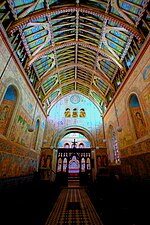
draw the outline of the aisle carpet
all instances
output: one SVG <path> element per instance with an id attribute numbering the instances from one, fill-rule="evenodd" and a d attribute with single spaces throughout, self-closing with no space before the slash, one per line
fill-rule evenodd
<path id="1" fill-rule="evenodd" d="M 67 188 L 62 190 L 50 214 L 47 220 L 45 225 L 62 225 L 66 224 L 71 225 L 103 225 L 93 205 L 86 192 L 84 188 Z"/>

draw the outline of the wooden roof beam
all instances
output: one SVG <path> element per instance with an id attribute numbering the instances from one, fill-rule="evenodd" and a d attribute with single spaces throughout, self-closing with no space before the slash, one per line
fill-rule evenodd
<path id="1" fill-rule="evenodd" d="M 79 79 L 74 79 L 76 80 L 69 81 L 62 84 L 57 85 L 50 90 L 45 96 L 42 102 L 45 102 L 48 97 L 56 90 L 58 89 L 58 87 L 60 88 L 59 89 L 67 85 L 71 84 L 75 82 L 77 82 L 82 85 L 88 87 L 90 89 L 91 89 L 97 93 L 99 93 L 104 102 L 107 104 L 107 100 L 106 97 L 105 97 L 103 92 L 98 88 L 96 86 L 85 84 L 85 82 L 84 82 Z"/>

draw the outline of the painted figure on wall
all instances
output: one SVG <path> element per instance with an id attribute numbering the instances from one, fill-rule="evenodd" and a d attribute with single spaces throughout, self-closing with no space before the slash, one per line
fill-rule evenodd
<path id="1" fill-rule="evenodd" d="M 0 108 L 0 133 L 4 134 L 5 135 L 7 131 L 8 125 L 11 117 L 11 113 L 13 110 L 13 102 L 9 101 L 9 102 L 7 101 L 6 103 L 6 100 L 4 100 Z"/>
<path id="2" fill-rule="evenodd" d="M 25 157 L 15 155 L 4 153 L 3 152 L 0 156 L 1 160 L 0 165 L 0 176 L 1 178 L 6 177 L 14 177 L 31 174 L 35 171 L 36 165 L 36 161 L 33 159 Z M 16 150 L 14 146 L 14 150 L 18 151 Z"/>
<path id="3" fill-rule="evenodd" d="M 9 106 L 8 105 L 4 105 L 4 106 L 1 111 L 0 114 L 0 121 L 4 121 L 8 118 L 7 117 L 9 110 Z"/>
<path id="4" fill-rule="evenodd" d="M 4 134 L 5 135 L 7 131 L 10 120 L 16 103 L 16 94 L 14 88 L 11 86 L 10 85 L 7 89 L 6 93 L 5 94 L 4 98 L 0 107 L 0 133 Z"/>
<path id="5" fill-rule="evenodd" d="M 72 114 L 73 119 L 74 118 L 79 116 L 78 115 L 77 108 L 74 108 Z"/>
<path id="6" fill-rule="evenodd" d="M 136 117 L 135 122 L 137 127 L 137 131 L 138 130 L 137 132 L 138 136 L 140 136 L 141 133 L 141 136 L 143 136 L 145 132 L 146 127 L 145 126 L 145 125 L 141 112 L 140 113 L 139 111 L 135 113 L 135 119 Z M 139 135 L 139 131 L 138 133 L 139 130 L 140 132 L 140 133 Z"/>
<path id="7" fill-rule="evenodd" d="M 81 108 L 80 110 L 80 114 L 78 115 L 82 118 L 85 118 L 86 114 L 84 108 Z"/>
<path id="8" fill-rule="evenodd" d="M 142 137 L 147 133 L 146 129 L 146 125 L 143 117 L 141 107 L 138 99 L 136 95 L 133 95 L 130 100 L 130 106 L 131 114 L 133 121 L 134 126 L 136 135 L 138 139 Z"/>
<path id="9" fill-rule="evenodd" d="M 65 117 L 71 117 L 70 108 L 66 108 L 65 115 Z"/>
<path id="10" fill-rule="evenodd" d="M 28 146 L 30 142 L 30 138 L 29 134 L 30 135 L 28 131 L 28 126 L 30 125 L 30 121 L 28 120 L 26 116 L 23 112 L 24 111 L 21 111 L 18 116 L 16 121 L 14 123 L 11 135 L 11 140 L 15 142 L 23 145 Z"/>

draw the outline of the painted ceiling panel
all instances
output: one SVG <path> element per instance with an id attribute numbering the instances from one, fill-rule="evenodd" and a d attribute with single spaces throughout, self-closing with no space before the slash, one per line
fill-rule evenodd
<path id="1" fill-rule="evenodd" d="M 54 0 L 50 1 L 46 0 L 2 0 L 1 6 L 0 17 L 12 44 L 16 50 L 18 56 L 21 61 L 30 80 L 34 85 L 36 92 L 39 88 L 43 93 L 43 101 L 56 102 L 59 95 L 64 96 L 71 92 L 79 92 L 90 97 L 100 108 L 102 103 L 107 106 L 115 93 L 119 76 L 119 82 L 122 82 L 129 68 L 135 59 L 138 52 L 150 30 L 149 0 L 86 0 L 60 0 Z"/>

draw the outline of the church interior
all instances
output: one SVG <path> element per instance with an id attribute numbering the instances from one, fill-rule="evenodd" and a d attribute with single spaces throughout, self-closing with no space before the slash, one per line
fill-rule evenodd
<path id="1" fill-rule="evenodd" d="M 0 221 L 1 225 L 55 225 L 60 224 L 81 225 L 150 225 L 149 213 L 150 191 L 150 0 L 144 0 L 7 0 L 0 0 L 0 7 L 0 188 L 1 214 Z"/>

